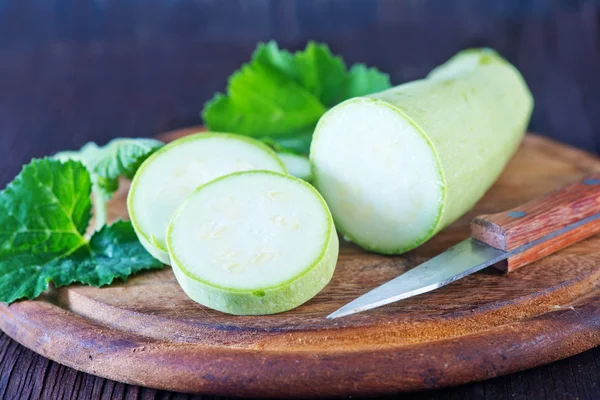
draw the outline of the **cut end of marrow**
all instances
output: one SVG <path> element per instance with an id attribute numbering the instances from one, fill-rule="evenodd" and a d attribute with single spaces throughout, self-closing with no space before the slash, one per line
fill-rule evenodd
<path id="1" fill-rule="evenodd" d="M 282 173 L 286 173 L 285 167 L 272 150 L 265 145 L 253 139 L 237 135 L 213 133 L 202 133 L 182 138 L 167 145 L 147 159 L 139 169 L 132 183 L 128 198 L 128 209 L 131 220 L 140 241 L 153 256 L 166 264 L 170 264 L 165 237 L 167 228 L 173 214 L 185 198 L 198 187 L 217 178 L 234 172 L 253 170 L 268 170 Z"/>
<path id="2" fill-rule="evenodd" d="M 254 315 L 278 313 L 294 308 L 315 296 L 330 280 L 334 271 L 339 250 L 338 239 L 331 215 L 322 197 L 312 186 L 291 176 L 265 171 L 253 171 L 232 174 L 213 181 L 198 189 L 187 198 L 173 217 L 167 233 L 167 242 L 175 275 L 186 294 L 200 304 L 227 313 L 239 315 Z"/>
<path id="3" fill-rule="evenodd" d="M 350 239 L 366 249 L 387 254 L 399 254 L 416 247 L 465 214 L 485 193 L 498 177 L 518 147 L 528 123 L 533 104 L 532 94 L 518 71 L 492 49 L 471 49 L 458 54 L 436 69 L 425 79 L 407 83 L 384 91 L 344 102 L 325 113 L 317 125 L 311 147 L 311 159 L 315 184 L 328 202 L 339 229 Z"/>
<path id="4" fill-rule="evenodd" d="M 320 120 L 312 146 L 311 155 L 317 186 L 329 205 L 339 229 L 352 241 L 366 249 L 386 254 L 401 253 L 417 246 L 428 238 L 439 218 L 444 190 L 443 182 L 435 155 L 426 138 L 399 112 L 383 102 L 367 98 L 357 98 L 345 102 L 333 109 Z"/>

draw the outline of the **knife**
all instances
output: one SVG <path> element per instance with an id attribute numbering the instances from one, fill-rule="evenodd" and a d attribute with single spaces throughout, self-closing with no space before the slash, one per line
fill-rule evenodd
<path id="1" fill-rule="evenodd" d="M 471 223 L 471 237 L 451 247 L 441 254 L 372 290 L 329 315 L 327 319 L 333 319 L 361 312 L 434 290 L 488 267 L 493 266 L 507 273 L 522 267 L 600 232 L 600 173 L 595 173 L 506 212 L 475 217 Z"/>

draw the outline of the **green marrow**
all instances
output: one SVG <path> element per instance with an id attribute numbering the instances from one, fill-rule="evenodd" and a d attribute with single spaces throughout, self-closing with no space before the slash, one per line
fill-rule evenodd
<path id="1" fill-rule="evenodd" d="M 424 79 L 404 84 L 379 93 L 347 100 L 326 113 L 319 122 L 314 135 L 310 155 L 315 184 L 328 203 L 339 231 L 348 239 L 369 250 L 386 254 L 400 254 L 420 245 L 471 209 L 495 181 L 518 147 L 527 127 L 533 107 L 532 95 L 518 70 L 491 49 L 474 49 L 461 52 L 434 70 Z"/>

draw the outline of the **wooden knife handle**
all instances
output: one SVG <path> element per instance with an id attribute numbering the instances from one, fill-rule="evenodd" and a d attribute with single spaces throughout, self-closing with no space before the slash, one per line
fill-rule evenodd
<path id="1" fill-rule="evenodd" d="M 600 212 L 600 173 L 595 173 L 551 192 L 541 197 L 502 213 L 477 216 L 471 223 L 472 237 L 502 251 L 510 251 L 527 244 Z M 496 267 L 508 273 L 600 232 L 600 218 L 586 222 L 568 232 L 562 233 L 509 258 L 505 261 L 497 264 Z"/>

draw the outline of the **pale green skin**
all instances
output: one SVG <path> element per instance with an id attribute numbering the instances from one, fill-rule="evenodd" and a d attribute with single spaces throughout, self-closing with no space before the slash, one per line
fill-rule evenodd
<path id="1" fill-rule="evenodd" d="M 309 184 L 298 178 L 269 171 L 247 171 L 233 173 L 216 179 L 196 189 L 182 204 L 171 220 L 167 233 L 167 244 L 175 276 L 185 293 L 193 300 L 207 307 L 226 313 L 236 315 L 262 315 L 279 313 L 295 308 L 309 300 L 317 294 L 328 284 L 332 277 L 336 266 L 339 250 L 339 242 L 338 237 L 331 214 L 322 196 Z M 179 212 L 191 198 L 213 183 L 244 174 L 270 174 L 296 181 L 310 190 L 319 198 L 328 217 L 329 234 L 317 259 L 300 273 L 291 279 L 274 286 L 253 288 L 252 290 L 245 290 L 222 287 L 196 277 L 178 260 L 177 255 L 173 252 L 172 237 L 171 233 L 177 223 L 177 216 Z"/>
<path id="2" fill-rule="evenodd" d="M 134 229 L 140 242 L 143 246 L 153 257 L 167 265 L 172 265 L 167 248 L 162 246 L 142 231 L 138 225 L 134 207 L 132 206 L 133 202 L 133 195 L 136 191 L 137 177 L 141 175 L 146 167 L 163 153 L 169 151 L 172 147 L 180 146 L 192 141 L 205 139 L 216 136 L 223 137 L 228 137 L 234 140 L 240 140 L 254 145 L 263 150 L 281 165 L 282 170 L 286 172 L 285 166 L 270 147 L 259 141 L 249 137 L 240 135 L 226 133 L 212 132 L 202 132 L 183 137 L 167 144 L 144 161 L 136 173 L 132 181 L 127 200 L 127 206 L 129 215 Z"/>
<path id="3" fill-rule="evenodd" d="M 340 109 L 351 102 L 371 102 L 393 109 L 413 125 L 428 143 L 437 162 L 442 185 L 442 195 L 437 218 L 423 237 L 410 243 L 404 243 L 394 248 L 383 248 L 376 243 L 356 242 L 351 233 L 345 231 L 343 226 L 337 225 L 338 230 L 355 243 L 368 250 L 385 254 L 400 254 L 417 247 L 470 210 L 496 180 L 520 144 L 529 121 L 533 106 L 533 97 L 519 71 L 491 49 L 472 49 L 460 52 L 448 61 L 435 69 L 425 79 L 407 83 L 376 94 L 348 100 L 335 107 L 321 118 L 314 135 L 311 149 L 318 145 L 320 125 L 330 112 Z M 318 168 L 313 164 L 314 182 L 319 189 Z M 467 143 L 467 147 L 460 148 L 456 143 Z"/>

